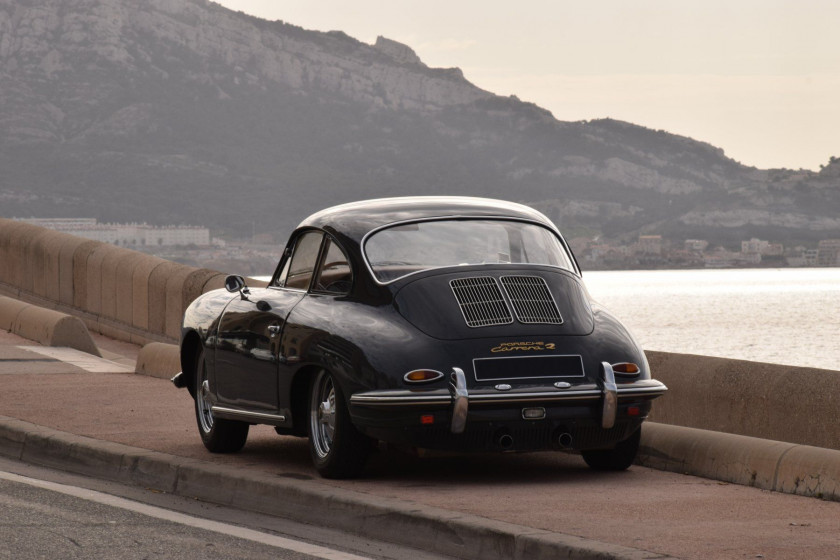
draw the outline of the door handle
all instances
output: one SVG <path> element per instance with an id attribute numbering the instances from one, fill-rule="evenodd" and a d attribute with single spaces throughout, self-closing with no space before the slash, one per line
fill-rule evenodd
<path id="1" fill-rule="evenodd" d="M 270 333 L 270 337 L 272 338 L 276 336 L 280 333 L 281 329 L 282 328 L 278 325 L 269 325 L 268 328 L 268 332 Z"/>

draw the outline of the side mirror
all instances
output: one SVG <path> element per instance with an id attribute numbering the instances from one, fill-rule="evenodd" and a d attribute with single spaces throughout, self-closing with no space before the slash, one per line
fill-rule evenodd
<path id="1" fill-rule="evenodd" d="M 246 287 L 243 277 L 236 275 L 228 275 L 225 280 L 225 288 L 228 292 L 233 293 L 241 292 Z"/>

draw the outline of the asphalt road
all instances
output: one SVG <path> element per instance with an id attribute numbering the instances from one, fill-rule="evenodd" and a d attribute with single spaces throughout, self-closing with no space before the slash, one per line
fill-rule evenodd
<path id="1" fill-rule="evenodd" d="M 214 560 L 250 559 L 305 560 L 385 560 L 409 558 L 420 560 L 446 560 L 439 556 L 280 519 L 137 488 L 99 481 L 0 458 L 0 559 L 20 560 L 53 558 L 72 559 L 129 559 L 166 558 Z"/>

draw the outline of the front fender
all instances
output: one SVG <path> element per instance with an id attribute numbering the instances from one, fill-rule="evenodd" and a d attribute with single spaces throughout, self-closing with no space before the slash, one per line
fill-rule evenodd
<path id="1" fill-rule="evenodd" d="M 196 361 L 201 349 L 210 350 L 215 346 L 214 341 L 216 337 L 220 320 L 225 308 L 236 297 L 221 288 L 201 295 L 190 304 L 185 311 L 182 323 L 180 346 L 180 359 L 182 371 L 171 380 L 177 388 L 189 388 L 191 396 L 195 396 L 195 389 L 193 385 L 193 373 L 197 365 Z M 212 350 L 205 356 L 211 377 L 214 370 L 214 358 Z"/>
<path id="2" fill-rule="evenodd" d="M 217 289 L 201 295 L 190 304 L 185 311 L 182 323 L 181 338 L 182 342 L 189 331 L 196 331 L 203 341 L 216 335 L 222 314 L 229 303 L 238 296 L 231 294 L 223 289 Z"/>

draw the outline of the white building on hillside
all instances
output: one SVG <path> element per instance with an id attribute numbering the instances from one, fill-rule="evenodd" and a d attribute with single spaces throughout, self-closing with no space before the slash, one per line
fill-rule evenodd
<path id="1" fill-rule="evenodd" d="M 51 218 L 47 219 L 32 218 L 18 220 L 20 221 L 98 241 L 125 247 L 165 246 L 188 245 L 206 246 L 210 244 L 210 234 L 208 228 L 196 226 L 153 226 L 146 224 L 99 224 L 95 218 Z"/>

